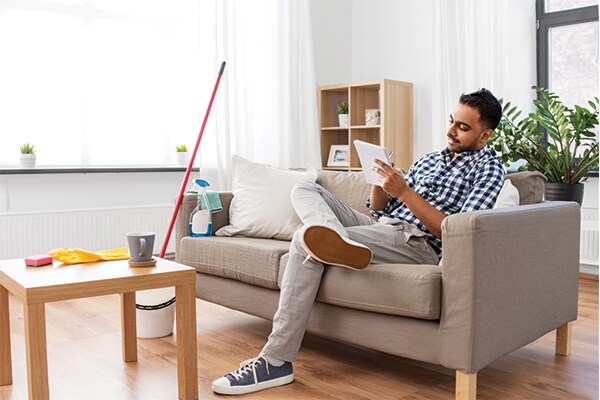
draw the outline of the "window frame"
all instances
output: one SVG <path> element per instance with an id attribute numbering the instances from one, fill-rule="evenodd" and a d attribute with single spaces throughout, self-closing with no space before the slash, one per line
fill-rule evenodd
<path id="1" fill-rule="evenodd" d="M 559 11 L 547 13 L 545 11 L 545 4 L 546 0 L 536 0 L 537 56 L 537 83 L 539 87 L 548 88 L 549 50 L 548 52 L 549 41 L 549 32 L 550 28 L 577 24 L 598 21 L 598 6 L 590 6 Z"/>
<path id="2" fill-rule="evenodd" d="M 551 12 L 545 12 L 545 6 L 546 0 L 536 0 L 536 14 L 537 70 L 537 87 L 548 88 L 549 82 L 549 68 L 550 64 L 549 55 L 549 34 L 550 28 L 572 25 L 583 23 L 598 21 L 599 19 L 598 5 L 589 6 Z M 598 171 L 590 171 L 587 176 L 594 177 L 599 177 Z M 538 96 L 539 101 L 543 99 Z"/>

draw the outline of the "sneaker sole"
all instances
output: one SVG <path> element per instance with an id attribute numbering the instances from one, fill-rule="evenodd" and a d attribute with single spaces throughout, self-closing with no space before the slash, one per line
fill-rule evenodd
<path id="1" fill-rule="evenodd" d="M 304 233 L 303 238 L 306 248 L 310 250 L 311 256 L 322 263 L 344 267 L 356 270 L 361 270 L 367 267 L 371 261 L 372 257 L 372 251 L 366 247 L 356 246 L 346 242 L 342 238 L 338 233 L 324 226 L 309 226 Z"/>
<path id="2" fill-rule="evenodd" d="M 293 372 L 292 374 L 278 378 L 263 382 L 251 385 L 240 386 L 224 387 L 212 385 L 212 389 L 215 393 L 229 395 L 238 395 L 251 393 L 275 387 L 281 386 L 292 383 L 294 379 Z"/>

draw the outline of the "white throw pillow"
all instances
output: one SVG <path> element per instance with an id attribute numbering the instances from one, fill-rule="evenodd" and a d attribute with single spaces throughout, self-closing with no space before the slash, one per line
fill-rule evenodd
<path id="1" fill-rule="evenodd" d="M 505 179 L 503 186 L 499 194 L 495 204 L 493 208 L 495 209 L 515 207 L 520 204 L 520 200 L 518 191 L 509 179 Z"/>
<path id="2" fill-rule="evenodd" d="M 232 185 L 233 197 L 229 211 L 229 225 L 218 230 L 214 235 L 221 236 L 230 236 L 237 235 L 261 238 L 271 238 L 283 240 L 291 240 L 293 235 L 302 225 L 291 203 L 290 194 L 292 187 L 297 183 L 307 181 L 316 182 L 317 171 L 313 169 L 302 172 L 281 169 L 271 166 L 252 162 L 241 157 L 234 155 L 232 159 L 233 163 L 233 180 Z"/>

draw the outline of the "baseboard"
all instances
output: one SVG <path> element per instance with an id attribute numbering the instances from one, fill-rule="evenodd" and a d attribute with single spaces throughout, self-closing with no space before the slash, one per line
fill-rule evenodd
<path id="1" fill-rule="evenodd" d="M 597 278 L 599 274 L 599 268 L 598 264 L 597 264 L 580 263 L 580 274 L 591 275 L 595 275 Z"/>

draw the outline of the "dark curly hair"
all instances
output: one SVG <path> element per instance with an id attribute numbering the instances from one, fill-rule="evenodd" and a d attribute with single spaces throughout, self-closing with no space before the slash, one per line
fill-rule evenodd
<path id="1" fill-rule="evenodd" d="M 478 110 L 481 121 L 485 127 L 493 130 L 496 128 L 502 117 L 502 109 L 500 103 L 490 91 L 484 88 L 482 88 L 474 92 L 462 94 L 459 99 L 459 103 L 472 107 Z"/>

